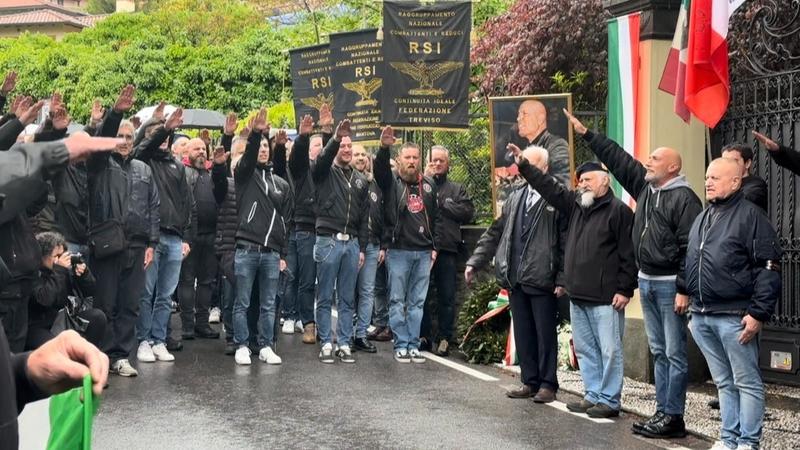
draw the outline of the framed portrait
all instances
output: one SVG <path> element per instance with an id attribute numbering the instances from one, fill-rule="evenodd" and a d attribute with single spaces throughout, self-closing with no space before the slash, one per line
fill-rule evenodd
<path id="1" fill-rule="evenodd" d="M 507 97 L 490 97 L 488 103 L 490 126 L 490 141 L 492 145 L 492 191 L 495 217 L 499 216 L 504 201 L 515 188 L 525 182 L 520 175 L 512 154 L 507 149 L 508 143 L 513 143 L 523 150 L 530 145 L 537 145 L 549 150 L 549 173 L 569 188 L 573 188 L 574 153 L 572 129 L 561 109 L 572 111 L 572 98 L 570 93 Z"/>

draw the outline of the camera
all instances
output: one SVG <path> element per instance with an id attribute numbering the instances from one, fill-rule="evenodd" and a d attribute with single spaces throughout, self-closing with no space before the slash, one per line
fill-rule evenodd
<path id="1" fill-rule="evenodd" d="M 75 253 L 70 256 L 71 260 L 71 264 L 73 267 L 79 264 L 81 264 L 85 263 L 85 262 L 81 253 Z"/>

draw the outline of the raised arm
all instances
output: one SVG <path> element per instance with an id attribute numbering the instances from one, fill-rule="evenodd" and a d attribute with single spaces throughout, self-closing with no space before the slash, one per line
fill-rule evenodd
<path id="1" fill-rule="evenodd" d="M 309 114 L 302 118 L 298 131 L 299 134 L 294 143 L 292 153 L 289 158 L 288 165 L 290 171 L 295 179 L 302 179 L 310 170 L 309 152 L 310 142 L 310 134 L 313 128 L 313 120 Z"/>
<path id="2" fill-rule="evenodd" d="M 575 206 L 575 193 L 569 190 L 554 178 L 542 172 L 537 168 L 529 163 L 526 158 L 519 158 L 518 165 L 520 173 L 530 186 L 537 190 L 548 203 L 557 209 L 566 216 L 570 216 L 572 211 Z"/>
<path id="3" fill-rule="evenodd" d="M 254 118 L 252 118 L 249 125 L 250 132 L 245 151 L 236 167 L 234 178 L 237 185 L 246 184 L 249 180 L 256 168 L 259 150 L 263 132 L 267 129 L 266 112 L 266 108 L 261 108 Z"/>
<path id="4" fill-rule="evenodd" d="M 381 138 L 381 145 L 374 162 L 374 174 L 376 182 L 385 194 L 392 185 L 392 176 L 390 157 L 391 159 L 391 147 L 396 141 L 391 126 L 387 126 L 382 131 Z"/>
<path id="5" fill-rule="evenodd" d="M 323 150 L 318 157 L 312 169 L 312 176 L 315 182 L 317 182 L 325 178 L 329 175 L 334 160 L 338 153 L 341 139 L 346 136 L 350 136 L 350 123 L 348 119 L 344 119 L 337 127 L 335 137 L 327 142 Z"/>

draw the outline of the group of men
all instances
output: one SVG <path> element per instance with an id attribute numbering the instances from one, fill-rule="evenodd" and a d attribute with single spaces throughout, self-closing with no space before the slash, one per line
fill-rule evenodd
<path id="1" fill-rule="evenodd" d="M 221 337 L 208 323 L 215 322 L 210 305 L 218 295 L 227 353 L 240 365 L 250 364 L 253 350 L 267 364 L 280 364 L 274 333 L 303 331 L 303 342 L 320 345 L 319 360 L 324 363 L 355 363 L 354 350 L 373 353 L 378 350 L 370 340 L 393 341 L 396 361 L 423 363 L 422 349 L 446 354 L 454 335 L 456 256 L 461 244 L 460 226 L 472 220 L 474 208 L 462 185 L 448 181 L 449 151 L 436 145 L 426 165 L 420 147 L 408 141 L 401 146 L 394 169 L 390 148 L 396 143 L 391 126 L 384 130 L 376 157 L 351 139 L 349 120 L 341 121 L 335 129 L 331 109 L 323 105 L 316 125 L 310 116 L 303 117 L 293 142 L 283 129 L 271 133 L 265 108 L 260 109 L 237 136 L 238 120 L 233 112 L 227 116 L 219 147 L 213 149 L 207 135 L 191 139 L 175 135 L 182 124 L 181 107 L 166 115 L 164 102 L 156 107 L 151 118 L 138 126 L 124 117 L 134 104 L 135 87 L 126 86 L 108 112 L 95 101 L 90 123 L 81 134 L 120 138 L 120 144 L 54 172 L 37 196 L 36 207 L 3 216 L 2 255 L 10 276 L 2 285 L 0 314 L 13 352 L 35 348 L 28 336 L 28 309 L 34 308 L 44 269 L 53 271 L 53 260 L 74 278 L 91 269 L 95 282 L 89 305 L 102 311 L 104 328 L 96 342 L 109 357 L 111 374 L 137 376 L 132 355 L 140 362 L 173 361 L 184 340 Z M 43 104 L 21 96 L 4 116 L 0 136 L 10 149 L 15 141 L 55 141 L 65 137 L 70 120 L 60 96 L 54 94 L 46 120 L 31 137 L 20 132 L 36 118 Z M 173 338 L 170 318 L 175 303 L 180 310 L 180 338 Z M 77 257 L 86 259 L 78 275 L 68 261 Z M 41 248 L 34 236 L 43 231 L 48 248 Z M 3 99 L 12 90 L 16 77 L 10 74 L 11 86 L 4 86 Z M 332 329 L 332 314 L 338 314 L 336 331 Z M 387 292 L 374 305 L 377 290 Z M 437 316 L 438 330 L 434 334 L 432 315 Z"/>
<path id="2" fill-rule="evenodd" d="M 506 394 L 513 398 L 532 398 L 539 403 L 553 402 L 558 386 L 556 374 L 556 298 L 566 291 L 570 296 L 572 335 L 585 391 L 583 400 L 567 404 L 569 410 L 597 418 L 618 417 L 623 381 L 623 352 L 624 310 L 638 285 L 648 341 L 655 362 L 656 412 L 647 420 L 634 423 L 632 432 L 650 438 L 670 438 L 686 436 L 684 417 L 688 379 L 687 328 L 705 357 L 718 390 L 722 419 L 721 437 L 713 449 L 757 449 L 761 437 L 765 398 L 758 360 L 758 333 L 774 311 L 781 289 L 779 240 L 764 210 L 767 204 L 765 182 L 749 173 L 753 155 L 751 148 L 739 144 L 726 147 L 707 169 L 705 186 L 706 208 L 681 174 L 682 162 L 678 151 L 665 147 L 654 150 L 643 164 L 636 160 L 615 142 L 586 128 L 580 121 L 564 110 L 576 133 L 583 137 L 600 162 L 586 162 L 576 169 L 577 189 L 573 191 L 548 173 L 548 148 L 532 145 L 523 150 L 512 143 L 507 146 L 526 182 L 508 198 L 499 217 L 483 235 L 464 273 L 467 281 L 494 256 L 497 281 L 509 291 L 523 386 Z M 776 160 L 791 167 L 793 152 L 754 132 Z M 636 202 L 635 213 L 611 192 L 609 171 Z"/>

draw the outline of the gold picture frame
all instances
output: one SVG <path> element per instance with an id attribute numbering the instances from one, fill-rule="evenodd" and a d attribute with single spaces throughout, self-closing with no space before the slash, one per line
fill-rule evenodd
<path id="1" fill-rule="evenodd" d="M 545 131 L 550 134 L 565 140 L 568 146 L 568 161 L 550 161 L 551 168 L 556 167 L 563 180 L 566 176 L 570 189 L 574 186 L 574 170 L 575 156 L 573 136 L 573 130 L 562 111 L 564 107 L 572 114 L 572 93 L 566 93 L 536 95 L 495 97 L 488 98 L 489 121 L 490 127 L 492 200 L 495 218 L 500 215 L 504 199 L 521 181 L 515 165 L 508 157 L 506 146 L 509 142 L 513 142 L 523 149 L 533 141 L 534 144 L 538 142 L 538 137 L 543 134 L 538 113 L 541 109 L 536 103 L 543 107 L 546 117 Z M 524 112 L 520 110 L 525 102 Z M 521 135 L 526 133 L 527 137 Z"/>

